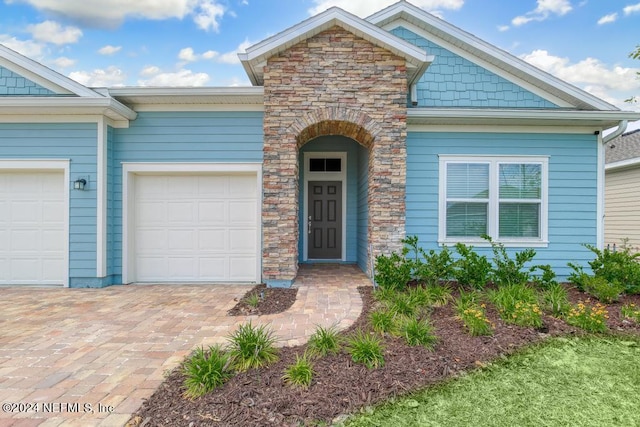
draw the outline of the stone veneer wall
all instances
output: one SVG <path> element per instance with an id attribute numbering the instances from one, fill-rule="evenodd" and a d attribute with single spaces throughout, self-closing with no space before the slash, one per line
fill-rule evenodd
<path id="1" fill-rule="evenodd" d="M 406 126 L 407 81 L 405 60 L 350 33 L 337 25 L 319 34 L 295 45 L 284 52 L 269 59 L 264 71 L 265 114 L 264 121 L 263 210 L 263 280 L 274 285 L 285 285 L 292 282 L 297 273 L 298 245 L 299 148 L 314 137 L 325 135 L 343 135 L 351 138 L 370 149 L 368 193 L 368 239 L 375 255 L 399 249 L 405 232 Z"/>

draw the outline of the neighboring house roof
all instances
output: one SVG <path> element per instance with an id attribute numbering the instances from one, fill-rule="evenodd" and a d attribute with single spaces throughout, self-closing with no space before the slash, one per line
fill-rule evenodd
<path id="1" fill-rule="evenodd" d="M 605 157 L 608 170 L 609 169 L 635 165 L 636 164 L 640 164 L 640 129 L 638 129 L 633 131 L 625 133 L 609 142 L 605 148 Z"/>
<path id="2" fill-rule="evenodd" d="M 281 52 L 334 26 L 339 26 L 377 46 L 382 47 L 405 59 L 407 63 L 408 83 L 413 84 L 424 72 L 433 59 L 422 49 L 360 18 L 337 7 L 333 7 L 246 49 L 246 52 L 238 55 L 253 85 L 263 85 L 264 69 L 267 59 Z"/>

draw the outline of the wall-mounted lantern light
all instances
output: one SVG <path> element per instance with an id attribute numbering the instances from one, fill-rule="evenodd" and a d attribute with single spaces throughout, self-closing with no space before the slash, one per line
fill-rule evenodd
<path id="1" fill-rule="evenodd" d="M 74 181 L 74 189 L 77 190 L 85 190 L 85 189 L 87 182 L 84 178 L 80 178 Z"/>

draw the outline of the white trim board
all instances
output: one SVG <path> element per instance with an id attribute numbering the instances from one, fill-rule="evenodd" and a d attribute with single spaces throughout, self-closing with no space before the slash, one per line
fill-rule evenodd
<path id="1" fill-rule="evenodd" d="M 346 251 L 347 231 L 346 227 L 347 217 L 347 170 L 348 166 L 347 161 L 347 152 L 314 152 L 310 151 L 304 153 L 303 159 L 304 163 L 303 200 L 303 261 L 315 261 L 308 258 L 308 233 L 306 233 L 308 226 L 308 181 L 340 181 L 342 185 L 342 247 L 341 251 L 342 257 L 335 261 L 346 261 Z M 309 172 L 310 159 L 315 158 L 330 158 L 341 158 L 342 168 L 340 172 Z M 328 261 L 323 259 L 317 261 Z"/>
<path id="2" fill-rule="evenodd" d="M 122 210 L 123 214 L 122 235 L 122 282 L 126 284 L 134 281 L 135 273 L 132 267 L 136 262 L 132 259 L 135 255 L 134 239 L 130 237 L 130 233 L 133 228 L 135 199 L 134 181 L 136 175 L 153 174 L 212 174 L 255 173 L 257 189 L 257 210 L 256 255 L 257 259 L 255 272 L 256 282 L 261 281 L 262 237 L 262 224 L 261 220 L 262 204 L 262 163 L 164 163 L 160 162 L 146 163 L 122 162 L 122 169 L 123 178 L 122 185 Z"/>

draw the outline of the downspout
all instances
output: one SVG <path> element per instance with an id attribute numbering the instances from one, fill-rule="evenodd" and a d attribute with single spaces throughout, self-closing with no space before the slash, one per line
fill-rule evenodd
<path id="1" fill-rule="evenodd" d="M 615 131 L 608 135 L 604 137 L 603 136 L 602 144 L 606 144 L 617 137 L 621 135 L 626 129 L 628 124 L 628 120 L 623 120 L 619 122 L 618 127 Z"/>
<path id="2" fill-rule="evenodd" d="M 604 250 L 605 216 L 605 146 L 614 139 L 621 135 L 627 129 L 628 121 L 626 120 L 620 121 L 616 130 L 608 135 L 600 138 L 602 143 L 598 145 L 598 161 L 597 184 L 597 191 L 598 195 L 597 202 L 597 218 L 599 218 L 597 225 L 597 242 L 596 247 Z"/>

